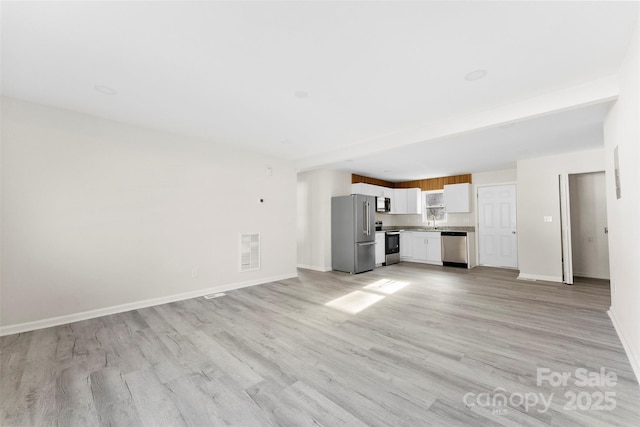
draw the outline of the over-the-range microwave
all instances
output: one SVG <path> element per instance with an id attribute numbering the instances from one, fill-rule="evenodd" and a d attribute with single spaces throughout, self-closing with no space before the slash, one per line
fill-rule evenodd
<path id="1" fill-rule="evenodd" d="M 379 212 L 390 212 L 391 210 L 391 200 L 390 198 L 380 197 L 376 197 L 376 211 Z"/>

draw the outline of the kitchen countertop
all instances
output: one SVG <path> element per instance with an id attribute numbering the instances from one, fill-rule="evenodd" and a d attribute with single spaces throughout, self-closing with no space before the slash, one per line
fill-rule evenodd
<path id="1" fill-rule="evenodd" d="M 410 226 L 383 226 L 381 231 L 428 231 L 432 232 L 445 231 L 457 231 L 476 232 L 475 227 L 469 226 L 440 226 L 436 228 L 432 227 Z"/>

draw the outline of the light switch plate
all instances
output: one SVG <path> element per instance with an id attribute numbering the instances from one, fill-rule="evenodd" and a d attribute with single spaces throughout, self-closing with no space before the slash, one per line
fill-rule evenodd
<path id="1" fill-rule="evenodd" d="M 550 222 L 548 223 L 552 222 L 552 216 L 544 216 L 544 222 Z"/>

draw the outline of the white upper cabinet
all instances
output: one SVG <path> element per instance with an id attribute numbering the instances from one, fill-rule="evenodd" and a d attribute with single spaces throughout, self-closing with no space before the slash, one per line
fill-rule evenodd
<path id="1" fill-rule="evenodd" d="M 356 184 L 352 184 L 352 194 L 360 194 L 372 196 L 377 196 L 376 191 L 376 186 L 370 184 L 362 183 L 354 183 Z"/>
<path id="2" fill-rule="evenodd" d="M 405 189 L 394 189 L 393 193 L 394 195 L 392 199 L 392 206 L 391 213 L 396 214 L 407 214 L 407 193 Z"/>
<path id="3" fill-rule="evenodd" d="M 419 188 L 400 189 L 396 188 L 394 191 L 394 195 L 392 199 L 392 213 L 397 214 L 421 214 L 422 205 L 421 200 L 421 189 Z"/>
<path id="4" fill-rule="evenodd" d="M 422 214 L 422 200 L 421 195 L 422 193 L 420 188 L 408 188 L 407 191 L 407 214 Z"/>
<path id="5" fill-rule="evenodd" d="M 392 198 L 393 189 L 385 187 L 370 184 L 362 183 L 353 183 L 352 186 L 352 194 L 361 194 L 378 197 L 385 197 Z"/>
<path id="6" fill-rule="evenodd" d="M 383 187 L 378 187 L 382 189 L 382 195 L 383 197 L 393 199 L 394 195 L 394 190 L 393 188 Z"/>
<path id="7" fill-rule="evenodd" d="M 397 189 L 363 183 L 354 183 L 352 186 L 352 194 L 361 194 L 378 197 L 391 198 L 391 214 L 422 214 L 422 209 L 421 188 Z"/>
<path id="8" fill-rule="evenodd" d="M 401 214 L 422 214 L 421 188 L 409 188 L 407 189 L 394 189 L 394 196 L 392 199 L 393 204 L 392 213 Z"/>
<path id="9" fill-rule="evenodd" d="M 364 183 L 353 183 L 352 186 L 351 193 L 354 194 L 365 194 L 364 191 Z"/>
<path id="10" fill-rule="evenodd" d="M 444 185 L 444 204 L 447 213 L 466 213 L 471 212 L 471 184 L 467 183 L 458 184 Z"/>

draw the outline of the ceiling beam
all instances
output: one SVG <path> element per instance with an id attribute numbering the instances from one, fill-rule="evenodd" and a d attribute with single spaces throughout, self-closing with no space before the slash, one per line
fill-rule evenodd
<path id="1" fill-rule="evenodd" d="M 517 122 L 610 101 L 615 100 L 618 94 L 617 76 L 613 75 L 607 77 L 504 105 L 485 110 L 451 118 L 443 121 L 430 123 L 353 144 L 342 149 L 303 158 L 296 162 L 297 171 L 304 171 L 328 167 L 335 163 L 417 143 L 433 143 L 443 138 L 501 125 Z"/>

